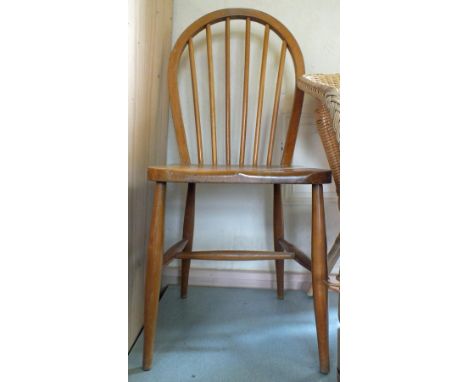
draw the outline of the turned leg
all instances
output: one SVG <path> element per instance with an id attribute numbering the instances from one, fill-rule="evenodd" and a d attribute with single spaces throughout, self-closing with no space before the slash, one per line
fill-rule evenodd
<path id="1" fill-rule="evenodd" d="M 274 245 L 275 251 L 281 251 L 283 250 L 279 243 L 279 239 L 284 239 L 284 231 L 283 212 L 282 207 L 281 188 L 281 184 L 274 184 L 274 209 L 273 207 L 274 215 Z M 276 275 L 277 287 L 277 299 L 284 299 L 284 260 L 275 260 Z"/>
<path id="2" fill-rule="evenodd" d="M 323 197 L 323 188 L 321 184 L 312 186 L 312 279 L 313 295 L 318 343 L 320 366 L 320 372 L 325 374 L 329 372 L 329 352 L 328 329 L 328 288 L 326 283 L 328 275 L 327 268 L 327 259 L 325 221 L 325 217 Z"/>
<path id="3" fill-rule="evenodd" d="M 275 260 L 276 275 L 277 289 L 277 298 L 281 300 L 285 299 L 284 298 L 284 260 Z"/>
<path id="4" fill-rule="evenodd" d="M 164 224 L 165 203 L 166 183 L 156 183 L 154 194 L 153 208 L 149 239 L 147 256 L 144 319 L 144 343 L 143 366 L 143 370 L 150 370 L 152 366 L 153 352 L 153 346 L 156 333 L 156 323 L 158 311 L 161 276 L 161 272 L 163 264 Z"/>
<path id="5" fill-rule="evenodd" d="M 195 212 L 195 201 L 196 183 L 188 183 L 185 212 L 183 231 L 183 238 L 188 240 L 185 251 L 191 251 L 193 243 L 194 220 Z M 188 282 L 190 266 L 190 259 L 182 259 L 181 280 L 181 289 L 180 293 L 182 298 L 186 298 L 187 294 L 188 286 Z"/>

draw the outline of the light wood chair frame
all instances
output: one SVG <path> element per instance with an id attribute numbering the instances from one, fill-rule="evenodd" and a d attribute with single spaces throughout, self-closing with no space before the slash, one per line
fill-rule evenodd
<path id="1" fill-rule="evenodd" d="M 148 169 L 148 180 L 155 182 L 155 188 L 147 256 L 145 298 L 143 370 L 149 370 L 152 366 L 162 268 L 175 259 L 181 259 L 181 297 L 186 298 L 191 259 L 212 260 L 275 260 L 278 299 L 284 298 L 284 260 L 293 259 L 311 272 L 313 289 L 320 367 L 322 373 L 329 373 L 327 262 L 327 251 L 323 194 L 323 184 L 332 182 L 330 170 L 308 169 L 291 166 L 302 108 L 304 93 L 297 86 L 297 79 L 304 74 L 304 61 L 298 43 L 286 27 L 270 15 L 256 10 L 236 8 L 219 10 L 203 16 L 188 27 L 181 35 L 175 44 L 169 59 L 168 72 L 168 87 L 175 131 L 181 162 L 180 166 L 153 166 Z M 192 251 L 194 227 L 196 183 L 260 183 L 273 184 L 274 251 Z M 233 164 L 231 156 L 230 75 L 226 75 L 225 111 L 226 151 L 225 166 L 218 165 L 214 81 L 211 25 L 220 22 L 225 22 L 225 41 L 226 73 L 230 74 L 230 20 L 245 19 L 246 25 L 241 137 L 238 165 Z M 285 239 L 281 193 L 281 184 L 312 184 L 312 231 L 311 258 Z M 252 160 L 252 165 L 245 164 L 250 54 L 250 37 L 251 21 L 265 25 L 258 101 Z M 259 164 L 259 148 L 265 77 L 266 58 L 270 29 L 281 38 L 282 42 L 274 99 L 266 165 Z M 204 164 L 203 149 L 198 96 L 198 87 L 194 56 L 193 37 L 204 29 L 206 34 L 209 82 L 211 146 L 211 165 Z M 272 166 L 273 152 L 286 51 L 290 53 L 294 65 L 296 84 L 291 115 L 280 166 Z M 180 58 L 185 47 L 188 47 L 193 93 L 198 165 L 191 164 L 181 109 L 177 77 Z M 166 186 L 167 182 L 183 182 L 188 184 L 182 239 L 173 245 L 164 254 L 164 222 Z"/>

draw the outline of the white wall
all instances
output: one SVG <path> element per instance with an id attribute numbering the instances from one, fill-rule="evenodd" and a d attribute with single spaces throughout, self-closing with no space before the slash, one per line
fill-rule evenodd
<path id="1" fill-rule="evenodd" d="M 339 72 L 339 0 L 260 0 L 254 1 L 174 0 L 173 19 L 173 43 L 187 26 L 201 16 L 214 10 L 230 7 L 254 8 L 270 14 L 282 22 L 294 34 L 304 54 L 306 71 L 328 73 Z M 194 250 L 207 249 L 273 249 L 272 224 L 272 187 L 261 185 L 199 185 L 197 193 Z M 310 223 L 311 217 L 310 186 L 289 186 L 284 189 L 286 238 L 310 254 Z M 313 124 L 314 101 L 306 95 L 300 129 L 293 164 L 329 168 Z M 243 34 L 234 31 L 243 31 L 245 22 L 232 22 L 232 101 L 233 159 L 237 161 L 241 110 L 243 58 Z M 213 41 L 217 103 L 218 149 L 220 158 L 224 157 L 224 50 L 224 26 L 220 24 L 213 27 Z M 170 184 L 168 190 L 166 225 L 166 248 L 181 237 L 182 220 L 186 185 Z M 206 159 L 210 154 L 209 137 L 208 92 L 205 80 L 207 69 L 205 44 L 195 39 L 196 56 L 202 124 L 206 132 L 204 149 Z M 186 56 L 182 56 L 179 79 L 180 83 L 181 102 L 188 132 L 191 157 L 196 160 L 190 75 Z M 250 127 L 255 119 L 263 29 L 252 25 L 249 117 Z M 294 82 L 292 63 L 289 59 L 285 72 L 278 125 L 279 131 L 278 146 L 286 128 L 287 115 L 290 111 Z M 192 261 L 192 268 L 238 269 L 274 271 L 274 262 L 202 262 Z M 273 79 L 265 88 L 265 102 L 262 123 L 262 133 L 269 128 L 277 66 L 277 61 L 269 57 L 266 77 Z M 339 218 L 336 198 L 332 187 L 325 188 L 328 239 L 330 245 L 339 230 Z M 171 120 L 169 126 L 167 163 L 178 163 L 179 158 Z M 270 35 L 270 53 L 277 56 L 279 51 L 279 41 L 273 39 L 274 33 Z M 286 271 L 301 272 L 306 271 L 294 262 L 286 262 Z M 251 134 L 248 138 L 247 150 L 252 142 Z M 265 157 L 265 151 L 261 151 L 259 155 Z M 280 156 L 279 145 L 276 158 Z M 177 262 L 170 267 L 178 267 Z"/>

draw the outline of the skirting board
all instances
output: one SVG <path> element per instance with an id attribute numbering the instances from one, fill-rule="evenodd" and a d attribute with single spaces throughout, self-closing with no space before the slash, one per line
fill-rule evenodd
<path id="1" fill-rule="evenodd" d="M 271 289 L 276 289 L 276 274 L 271 272 L 242 270 L 223 270 L 209 269 L 191 268 L 189 276 L 189 285 L 203 286 L 224 287 L 254 288 Z M 306 273 L 290 272 L 285 272 L 284 279 L 284 285 L 286 290 L 302 290 L 306 291 L 310 288 L 311 282 L 311 275 Z M 163 272 L 163 285 L 171 284 L 172 285 L 180 283 L 180 269 L 175 267 L 166 267 Z"/>

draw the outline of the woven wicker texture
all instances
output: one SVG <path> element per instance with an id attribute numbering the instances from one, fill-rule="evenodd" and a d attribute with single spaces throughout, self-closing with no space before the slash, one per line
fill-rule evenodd
<path id="1" fill-rule="evenodd" d="M 317 129 L 321 138 L 336 186 L 338 197 L 340 194 L 340 94 L 339 90 L 340 86 L 340 74 L 307 74 L 298 79 L 298 88 L 318 99 L 319 103 L 316 114 Z"/>

